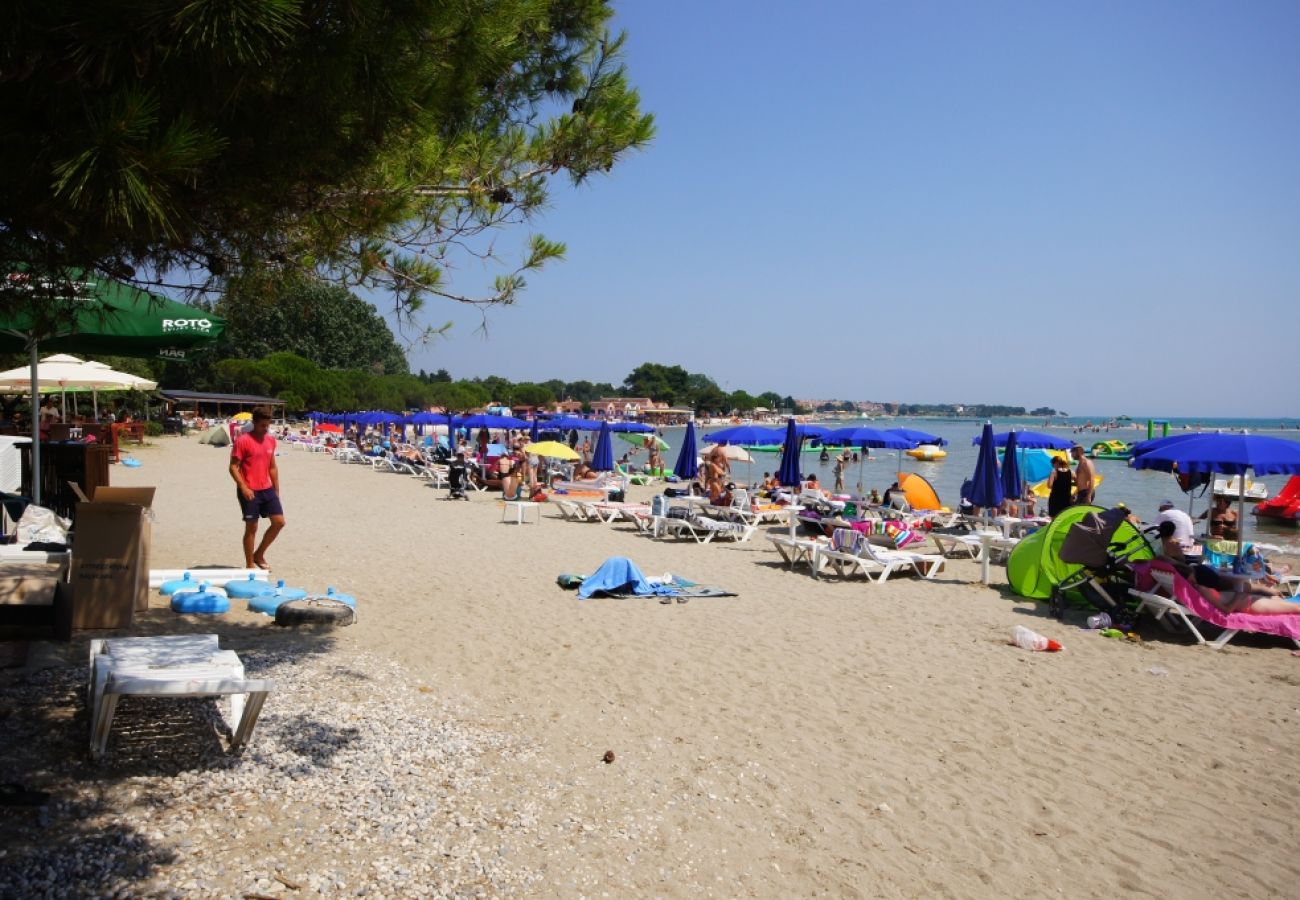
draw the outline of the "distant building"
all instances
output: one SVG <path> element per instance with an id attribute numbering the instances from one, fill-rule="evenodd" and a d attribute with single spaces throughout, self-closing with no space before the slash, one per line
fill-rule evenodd
<path id="1" fill-rule="evenodd" d="M 666 403 L 657 403 L 650 398 L 642 397 L 611 397 L 594 399 L 590 404 L 593 412 L 596 416 L 609 419 L 630 418 L 637 418 L 645 411 L 668 408 Z"/>
<path id="2" fill-rule="evenodd" d="M 555 403 L 555 408 L 557 412 L 568 415 L 578 415 L 582 413 L 583 405 L 581 402 L 569 399 Z"/>

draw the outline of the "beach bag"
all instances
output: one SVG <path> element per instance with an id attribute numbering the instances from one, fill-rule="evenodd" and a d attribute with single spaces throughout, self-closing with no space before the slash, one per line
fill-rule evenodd
<path id="1" fill-rule="evenodd" d="M 666 513 L 666 518 L 683 519 L 690 519 L 690 511 L 688 507 L 670 507 Z"/>
<path id="2" fill-rule="evenodd" d="M 1270 574 L 1267 564 L 1260 552 L 1251 544 L 1247 544 L 1244 553 L 1238 557 L 1234 557 L 1233 564 L 1233 573 L 1237 575 L 1243 575 L 1253 579 L 1267 579 Z"/>

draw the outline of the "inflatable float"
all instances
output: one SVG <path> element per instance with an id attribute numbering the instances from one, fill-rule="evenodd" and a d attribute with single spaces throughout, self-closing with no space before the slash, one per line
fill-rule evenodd
<path id="1" fill-rule="evenodd" d="M 1277 522 L 1294 525 L 1300 520 L 1300 476 L 1292 476 L 1283 487 L 1273 498 L 1261 501 L 1253 509 L 1255 516 Z"/>
<path id="2" fill-rule="evenodd" d="M 1108 440 L 1094 443 L 1088 451 L 1088 456 L 1093 459 L 1104 460 L 1127 460 L 1131 458 L 1132 452 L 1128 444 L 1119 440 Z"/>
<path id="3" fill-rule="evenodd" d="M 256 596 L 270 589 L 271 585 L 267 579 L 250 572 L 246 578 L 233 579 L 226 582 L 225 589 L 228 596 L 233 598 L 246 600 Z"/>
<path id="4" fill-rule="evenodd" d="M 911 458 L 923 461 L 936 461 L 944 459 L 948 453 L 938 445 L 923 444 L 915 448 L 904 451 L 905 454 Z"/>
<path id="5" fill-rule="evenodd" d="M 222 593 L 210 590 L 208 582 L 202 582 L 197 590 L 191 591 L 187 590 L 177 591 L 171 595 L 170 607 L 175 613 L 190 614 L 222 614 L 228 612 L 230 607 L 229 599 Z"/>
<path id="6" fill-rule="evenodd" d="M 275 624 L 281 626 L 313 625 L 322 626 L 345 626 L 353 624 L 356 620 L 356 610 L 339 599 L 318 596 L 299 600 L 287 601 L 281 604 L 275 614 Z"/>
<path id="7" fill-rule="evenodd" d="M 260 593 L 247 598 L 248 607 L 249 611 L 262 613 L 271 616 L 275 616 L 280 606 L 287 602 L 304 599 L 308 593 L 303 589 L 286 586 L 284 580 L 279 580 L 274 588 L 266 587 Z"/>

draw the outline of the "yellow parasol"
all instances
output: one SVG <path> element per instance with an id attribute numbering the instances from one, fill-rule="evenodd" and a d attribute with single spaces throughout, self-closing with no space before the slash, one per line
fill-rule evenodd
<path id="1" fill-rule="evenodd" d="M 580 455 L 567 445 L 557 441 L 541 441 L 527 444 L 524 452 L 531 455 L 566 460 L 580 460 Z"/>

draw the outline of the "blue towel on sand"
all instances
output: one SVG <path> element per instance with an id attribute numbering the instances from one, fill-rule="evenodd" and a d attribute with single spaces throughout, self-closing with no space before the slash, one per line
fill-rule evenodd
<path id="1" fill-rule="evenodd" d="M 610 557 L 593 574 L 584 580 L 578 590 L 580 599 L 588 599 L 594 595 L 605 593 L 620 594 L 649 595 L 674 592 L 674 587 L 651 584 L 631 560 L 624 557 Z"/>

